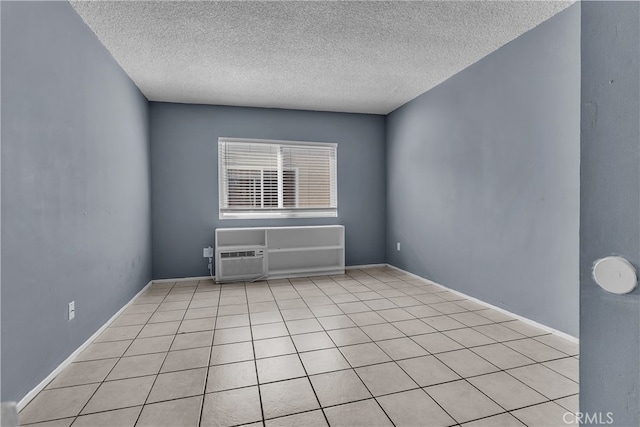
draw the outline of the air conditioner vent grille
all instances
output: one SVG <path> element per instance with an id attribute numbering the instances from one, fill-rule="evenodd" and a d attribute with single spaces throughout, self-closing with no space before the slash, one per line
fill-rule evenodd
<path id="1" fill-rule="evenodd" d="M 252 257 L 256 256 L 256 251 L 237 251 L 233 252 L 220 252 L 221 258 L 231 258 L 248 257 Z"/>

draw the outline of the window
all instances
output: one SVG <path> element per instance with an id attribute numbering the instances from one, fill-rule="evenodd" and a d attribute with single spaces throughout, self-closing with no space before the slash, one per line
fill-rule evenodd
<path id="1" fill-rule="evenodd" d="M 219 219 L 243 218 L 337 217 L 337 144 L 257 140 L 246 140 L 230 138 L 220 138 L 218 142 L 219 182 Z"/>

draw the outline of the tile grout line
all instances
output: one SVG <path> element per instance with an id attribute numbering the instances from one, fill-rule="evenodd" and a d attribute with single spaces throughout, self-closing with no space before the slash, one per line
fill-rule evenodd
<path id="1" fill-rule="evenodd" d="M 222 293 L 222 289 L 221 285 L 217 284 L 211 278 L 213 286 L 218 286 L 219 290 L 217 299 L 216 312 L 213 328 L 211 340 L 211 344 L 209 350 L 209 356 L 206 369 L 205 380 L 203 389 L 202 400 L 200 407 L 198 419 L 198 426 L 202 426 L 202 419 L 204 412 L 204 407 L 206 399 L 208 382 L 209 382 L 209 376 L 211 365 L 211 360 L 213 352 L 213 344 L 215 339 L 216 333 L 217 320 L 220 304 Z"/>

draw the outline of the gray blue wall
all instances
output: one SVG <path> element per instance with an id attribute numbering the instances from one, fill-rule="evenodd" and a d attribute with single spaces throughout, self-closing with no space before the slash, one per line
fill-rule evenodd
<path id="1" fill-rule="evenodd" d="M 1 1 L 2 178 L 2 313 L 2 400 L 19 400 L 74 351 L 151 279 L 150 195 L 147 101 L 90 30 L 67 2 L 11 2 Z M 76 304 L 76 319 L 67 321 L 67 303 L 73 300 Z"/>
<path id="2" fill-rule="evenodd" d="M 390 114 L 387 121 L 387 262 L 404 269 L 574 336 L 578 335 L 579 127 L 580 119 L 580 8 L 574 5 Z M 401 242 L 401 252 L 396 251 L 396 242 Z"/>
<path id="3" fill-rule="evenodd" d="M 608 294 L 596 285 L 590 275 L 594 260 L 613 254 L 625 257 L 640 271 L 640 4 L 636 2 L 589 2 L 582 3 L 582 108 L 581 131 L 580 287 L 580 407 L 582 412 L 592 414 L 602 413 L 603 419 L 607 420 L 606 412 L 612 412 L 613 426 L 640 426 L 640 289 L 623 296 Z"/>
<path id="4" fill-rule="evenodd" d="M 385 116 L 272 109 L 177 104 L 151 102 L 150 107 L 150 121 L 152 168 L 153 277 L 157 279 L 208 275 L 207 259 L 202 258 L 202 248 L 214 244 L 214 228 L 227 227 L 341 224 L 345 226 L 347 265 L 385 263 Z M 218 197 L 217 137 L 233 137 L 328 142 L 338 142 L 338 218 L 284 220 L 218 220 Z"/>

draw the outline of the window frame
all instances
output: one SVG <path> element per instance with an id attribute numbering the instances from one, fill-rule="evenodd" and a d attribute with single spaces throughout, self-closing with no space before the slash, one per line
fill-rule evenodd
<path id="1" fill-rule="evenodd" d="M 233 219 L 260 219 L 315 218 L 338 217 L 338 184 L 337 180 L 338 148 L 338 143 L 280 140 L 219 137 L 217 150 L 218 160 L 218 208 L 220 220 Z M 238 209 L 223 207 L 228 202 L 228 171 L 222 163 L 222 159 L 220 155 L 222 143 L 238 143 L 278 145 L 278 158 L 276 170 L 278 177 L 278 183 L 279 205 L 284 203 L 284 195 L 281 186 L 282 174 L 279 169 L 283 169 L 280 147 L 286 146 L 299 148 L 312 147 L 313 146 L 332 149 L 334 155 L 330 157 L 329 186 L 330 190 L 329 201 L 335 200 L 335 206 L 330 206 L 319 208 L 280 207 L 274 208 L 252 208 Z M 273 167 L 265 166 L 250 165 L 246 166 L 235 166 L 231 169 L 261 171 L 261 181 L 265 170 L 269 170 Z M 299 202 L 299 167 L 290 166 L 285 169 L 295 172 L 295 194 L 296 206 Z M 225 180 L 225 171 L 227 175 Z"/>

